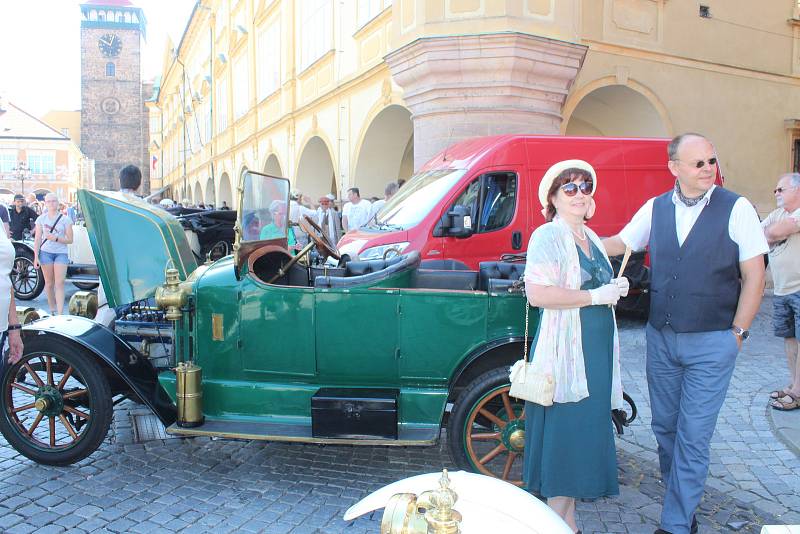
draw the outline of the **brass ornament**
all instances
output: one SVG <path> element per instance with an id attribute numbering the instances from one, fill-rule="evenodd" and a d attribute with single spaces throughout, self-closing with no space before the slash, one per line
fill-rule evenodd
<path id="1" fill-rule="evenodd" d="M 461 514 L 453 508 L 458 496 L 450 487 L 450 481 L 447 470 L 443 469 L 438 489 L 424 492 L 417 497 L 410 493 L 395 494 L 386 505 L 381 524 L 381 534 L 458 534 L 460 530 L 459 525 L 462 519 Z"/>
<path id="2" fill-rule="evenodd" d="M 165 319 L 175 321 L 180 320 L 182 315 L 181 308 L 186 304 L 187 298 L 187 294 L 181 290 L 179 273 L 177 269 L 173 267 L 168 267 L 165 272 L 165 284 L 156 289 L 155 297 L 155 301 L 159 308 L 166 310 Z"/>

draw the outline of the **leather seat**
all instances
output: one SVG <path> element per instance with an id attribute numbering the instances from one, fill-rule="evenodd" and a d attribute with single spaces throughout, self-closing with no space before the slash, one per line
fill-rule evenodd
<path id="1" fill-rule="evenodd" d="M 512 284 L 523 276 L 525 268 L 525 263 L 497 262 L 481 262 L 479 265 L 479 289 L 494 292 L 499 292 L 506 291 Z"/>
<path id="2" fill-rule="evenodd" d="M 317 276 L 314 283 L 314 287 L 329 288 L 348 287 L 364 285 L 371 285 L 400 272 L 409 269 L 414 269 L 418 267 L 421 259 L 418 252 L 414 251 L 407 254 L 386 260 L 358 261 L 352 261 L 347 263 L 344 277 L 330 276 Z"/>

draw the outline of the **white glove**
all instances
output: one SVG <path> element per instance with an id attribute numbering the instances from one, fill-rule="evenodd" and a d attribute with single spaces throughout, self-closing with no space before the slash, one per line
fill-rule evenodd
<path id="1" fill-rule="evenodd" d="M 620 288 L 614 283 L 609 283 L 598 288 L 589 290 L 591 297 L 591 305 L 615 305 L 620 297 Z"/>
<path id="2" fill-rule="evenodd" d="M 620 291 L 620 297 L 626 297 L 628 294 L 630 286 L 629 280 L 625 277 L 615 278 L 611 279 L 611 283 L 616 284 Z"/>

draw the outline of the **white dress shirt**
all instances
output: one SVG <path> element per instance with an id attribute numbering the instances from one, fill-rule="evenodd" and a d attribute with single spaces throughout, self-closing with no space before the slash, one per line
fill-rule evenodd
<path id="1" fill-rule="evenodd" d="M 740 262 L 768 252 L 769 248 L 756 211 L 746 198 L 740 196 L 735 203 L 730 216 L 728 228 L 730 238 L 738 245 Z M 644 204 L 619 234 L 624 243 L 635 251 L 643 250 L 649 244 L 654 197 Z M 682 245 L 698 218 L 709 201 L 716 186 L 711 188 L 698 203 L 691 207 L 687 206 L 680 201 L 677 194 L 673 192 L 672 200 L 675 205 L 676 231 L 679 245 Z"/>

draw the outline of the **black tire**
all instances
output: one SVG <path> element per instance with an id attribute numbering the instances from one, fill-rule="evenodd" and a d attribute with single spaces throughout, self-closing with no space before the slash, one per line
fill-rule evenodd
<path id="1" fill-rule="evenodd" d="M 16 300 L 30 300 L 34 299 L 40 295 L 44 288 L 44 278 L 41 269 L 34 269 L 33 252 L 25 249 L 17 248 L 13 268 L 11 274 L 12 284 Z"/>
<path id="2" fill-rule="evenodd" d="M 459 468 L 499 478 L 518 486 L 522 484 L 521 473 L 524 444 L 524 402 L 508 395 L 509 383 L 508 366 L 488 371 L 474 379 L 463 391 L 455 402 L 448 421 L 447 432 L 449 452 Z M 509 406 L 513 415 L 508 411 Z"/>
<path id="3" fill-rule="evenodd" d="M 96 289 L 99 285 L 99 283 L 89 282 L 72 282 L 76 287 L 82 290 L 92 290 Z"/>
<path id="4" fill-rule="evenodd" d="M 6 366 L 0 381 L 0 431 L 11 446 L 23 455 L 40 464 L 63 466 L 78 462 L 93 453 L 107 436 L 113 413 L 113 405 L 109 384 L 101 368 L 92 355 L 62 340 L 30 338 L 26 340 L 23 358 L 16 364 Z M 34 402 L 46 402 L 44 408 L 35 407 Z"/>

